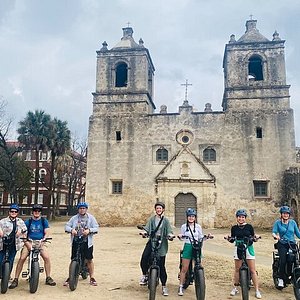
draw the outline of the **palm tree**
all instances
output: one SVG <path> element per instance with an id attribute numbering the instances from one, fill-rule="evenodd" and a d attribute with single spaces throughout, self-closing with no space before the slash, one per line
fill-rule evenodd
<path id="1" fill-rule="evenodd" d="M 29 111 L 26 116 L 25 119 L 19 122 L 19 127 L 17 131 L 19 134 L 18 141 L 25 145 L 26 148 L 35 152 L 35 194 L 34 203 L 38 203 L 39 185 L 39 151 L 46 149 L 47 144 L 48 140 L 49 129 L 51 124 L 51 117 L 42 110 L 35 110 L 35 112 Z"/>
<path id="2" fill-rule="evenodd" d="M 71 141 L 70 131 L 67 126 L 67 121 L 62 121 L 56 118 L 55 117 L 51 124 L 51 130 L 49 134 L 48 144 L 47 145 L 51 152 L 51 162 L 50 177 L 49 188 L 48 211 L 48 218 L 50 215 L 51 200 L 53 192 L 53 187 L 55 168 L 57 157 L 64 155 L 66 151 L 70 149 L 70 139 Z M 55 202 L 53 198 L 53 217 L 55 213 Z"/>

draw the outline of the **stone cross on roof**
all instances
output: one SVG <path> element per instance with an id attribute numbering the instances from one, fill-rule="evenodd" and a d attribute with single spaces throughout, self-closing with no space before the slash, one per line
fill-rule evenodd
<path id="1" fill-rule="evenodd" d="M 181 86 L 185 86 L 185 98 L 184 102 L 187 102 L 188 101 L 187 96 L 188 86 L 192 86 L 193 85 L 188 83 L 188 79 L 185 80 L 187 81 L 183 84 L 181 84 Z"/>

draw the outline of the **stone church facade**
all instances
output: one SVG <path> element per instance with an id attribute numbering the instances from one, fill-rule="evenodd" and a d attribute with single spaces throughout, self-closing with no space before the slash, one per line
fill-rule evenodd
<path id="1" fill-rule="evenodd" d="M 154 66 L 149 52 L 141 38 L 137 44 L 133 37 L 132 27 L 123 28 L 123 36 L 118 44 L 109 50 L 105 41 L 97 54 L 96 90 L 93 94 L 93 111 L 90 118 L 87 168 L 86 199 L 91 205 L 91 210 L 103 225 L 134 225 L 144 222 L 153 211 L 154 202 L 160 200 L 166 203 L 166 214 L 173 225 L 178 226 L 185 222 L 185 211 L 187 207 L 195 207 L 198 212 L 198 221 L 205 227 L 216 227 L 229 226 L 235 221 L 234 212 L 239 208 L 247 209 L 251 223 L 257 226 L 269 227 L 272 219 L 278 217 L 278 207 L 285 200 L 282 191 L 282 182 L 283 174 L 288 168 L 296 165 L 294 122 L 293 111 L 290 106 L 289 86 L 286 81 L 284 42 L 275 31 L 271 40 L 263 36 L 256 27 L 257 20 L 247 20 L 245 34 L 237 40 L 233 34 L 225 47 L 223 63 L 224 75 L 224 93 L 222 103 L 223 111 L 212 111 L 208 103 L 203 112 L 195 112 L 186 98 L 176 113 L 169 113 L 163 104 L 157 113 L 153 97 Z"/>

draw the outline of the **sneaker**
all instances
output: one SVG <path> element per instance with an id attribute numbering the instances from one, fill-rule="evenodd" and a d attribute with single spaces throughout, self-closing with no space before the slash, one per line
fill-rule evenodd
<path id="1" fill-rule="evenodd" d="M 56 284 L 56 282 L 49 276 L 47 277 L 46 278 L 45 284 L 51 286 L 55 286 Z"/>
<path id="2" fill-rule="evenodd" d="M 234 287 L 231 292 L 230 295 L 233 296 L 237 295 L 239 292 L 237 288 L 235 287 Z"/>
<path id="3" fill-rule="evenodd" d="M 257 299 L 261 299 L 262 298 L 261 294 L 259 290 L 258 289 L 255 293 L 255 296 Z"/>
<path id="4" fill-rule="evenodd" d="M 64 281 L 63 286 L 69 286 L 69 278 L 67 278 L 65 282 Z"/>
<path id="5" fill-rule="evenodd" d="M 97 286 L 97 282 L 96 282 L 95 278 L 90 278 L 90 285 L 95 286 Z"/>
<path id="6" fill-rule="evenodd" d="M 166 286 L 163 286 L 162 289 L 162 295 L 164 296 L 168 296 L 169 295 L 168 290 Z"/>
<path id="7" fill-rule="evenodd" d="M 181 286 L 179 286 L 178 290 L 178 294 L 179 296 L 183 296 L 183 287 Z"/>
<path id="8" fill-rule="evenodd" d="M 149 278 L 145 275 L 142 275 L 142 276 L 139 283 L 141 285 L 147 285 L 148 279 Z"/>
<path id="9" fill-rule="evenodd" d="M 13 280 L 10 286 L 9 285 L 9 289 L 13 289 L 17 287 L 18 285 L 18 279 L 16 278 L 14 279 Z"/>
<path id="10" fill-rule="evenodd" d="M 278 287 L 280 288 L 284 288 L 284 283 L 283 279 L 279 278 L 278 279 Z"/>

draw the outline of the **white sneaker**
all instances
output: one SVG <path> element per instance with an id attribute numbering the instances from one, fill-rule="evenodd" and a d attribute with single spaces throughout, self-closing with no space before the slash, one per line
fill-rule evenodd
<path id="1" fill-rule="evenodd" d="M 278 279 L 278 287 L 284 288 L 284 283 L 283 279 L 279 278 Z"/>
<path id="2" fill-rule="evenodd" d="M 233 296 L 237 295 L 239 292 L 237 288 L 235 287 L 234 287 L 231 292 L 230 295 Z"/>
<path id="3" fill-rule="evenodd" d="M 261 294 L 259 290 L 258 289 L 255 293 L 255 296 L 257 299 L 261 299 L 262 298 Z"/>
<path id="4" fill-rule="evenodd" d="M 163 286 L 162 289 L 162 295 L 164 296 L 168 296 L 169 295 L 168 290 L 166 286 Z"/>
<path id="5" fill-rule="evenodd" d="M 178 294 L 179 296 L 183 296 L 184 292 L 183 294 L 183 287 L 181 286 L 179 286 L 178 290 Z"/>
<path id="6" fill-rule="evenodd" d="M 142 275 L 142 276 L 139 283 L 141 285 L 147 285 L 148 279 L 149 278 L 145 275 Z"/>

